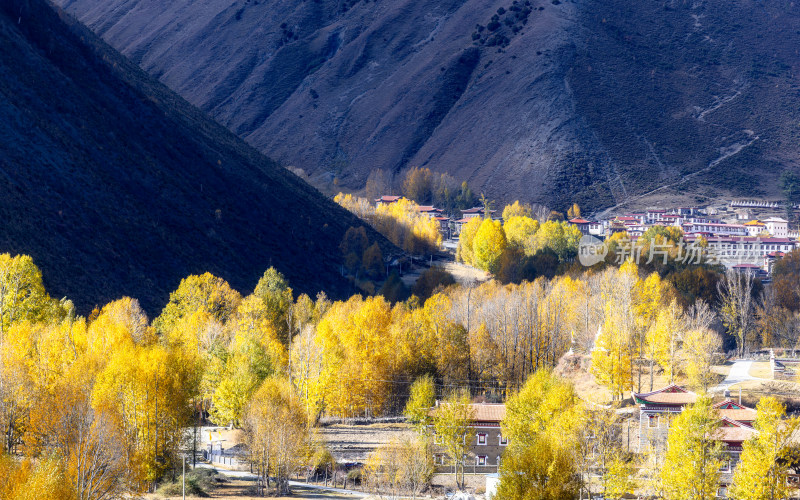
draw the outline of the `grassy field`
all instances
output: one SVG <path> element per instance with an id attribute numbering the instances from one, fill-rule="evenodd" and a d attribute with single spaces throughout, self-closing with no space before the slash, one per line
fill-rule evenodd
<path id="1" fill-rule="evenodd" d="M 771 379 L 773 378 L 771 366 L 769 362 L 754 362 L 751 366 L 749 370 L 749 375 L 755 377 L 765 379 Z"/>

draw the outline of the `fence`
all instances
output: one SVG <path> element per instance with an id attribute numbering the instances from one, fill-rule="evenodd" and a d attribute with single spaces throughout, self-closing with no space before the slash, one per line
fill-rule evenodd
<path id="1" fill-rule="evenodd" d="M 204 458 L 213 464 L 223 465 L 234 468 L 239 468 L 247 466 L 241 460 L 234 456 L 220 453 L 212 453 L 210 454 L 206 451 L 204 451 Z"/>

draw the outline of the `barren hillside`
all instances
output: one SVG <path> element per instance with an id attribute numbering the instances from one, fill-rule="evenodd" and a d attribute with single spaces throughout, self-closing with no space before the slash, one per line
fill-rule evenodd
<path id="1" fill-rule="evenodd" d="M 65 8 L 156 77 L 283 165 L 303 168 L 317 184 L 336 180 L 349 188 L 362 187 L 370 170 L 379 167 L 398 173 L 413 164 L 451 173 L 493 198 L 537 200 L 562 208 L 572 199 L 595 209 L 644 196 L 642 203 L 666 194 L 681 195 L 686 202 L 702 201 L 704 197 L 733 194 L 778 194 L 773 180 L 784 168 L 797 168 L 800 97 L 798 93 L 800 5 L 786 0 L 641 0 L 531 0 L 447 0 L 177 0 L 166 2 L 143 0 L 57 0 Z"/>
<path id="2" fill-rule="evenodd" d="M 58 298 L 66 296 L 74 301 L 82 314 L 124 295 L 138 298 L 151 316 L 158 314 L 170 294 L 187 275 L 209 271 L 224 278 L 243 293 L 249 293 L 270 264 L 284 273 L 296 291 L 315 295 L 319 290 L 340 298 L 352 292 L 339 273 L 340 257 L 338 246 L 347 228 L 362 222 L 293 175 L 278 166 L 118 54 L 81 25 L 64 22 L 45 0 L 11 0 L 0 3 L 0 221 L 0 252 L 29 253 L 41 268 L 48 291 Z M 390 249 L 390 244 L 370 229 L 370 237 Z"/>

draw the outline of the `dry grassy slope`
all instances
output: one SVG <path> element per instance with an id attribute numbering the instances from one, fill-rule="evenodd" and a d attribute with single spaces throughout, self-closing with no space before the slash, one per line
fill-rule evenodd
<path id="1" fill-rule="evenodd" d="M 274 158 L 312 173 L 320 181 L 336 176 L 350 188 L 360 187 L 375 166 L 398 171 L 409 165 L 424 165 L 469 180 L 478 190 L 498 199 L 544 200 L 561 207 L 573 199 L 596 209 L 632 199 L 643 203 L 664 195 L 684 194 L 688 203 L 697 196 L 775 194 L 774 177 L 786 166 L 796 167 L 798 140 L 798 86 L 800 6 L 788 0 L 682 1 L 535 0 L 526 25 L 516 36 L 504 25 L 500 30 L 511 42 L 502 50 L 471 42 L 476 24 L 486 25 L 497 8 L 511 6 L 511 0 L 346 0 L 177 0 L 169 2 L 138 0 L 58 0 L 60 4 L 162 81 Z"/>
<path id="2" fill-rule="evenodd" d="M 339 275 L 339 243 L 346 229 L 361 222 L 295 176 L 276 165 L 114 51 L 80 24 L 66 24 L 44 0 L 11 0 L 0 2 L 0 241 L 0 251 L 31 254 L 42 269 L 48 290 L 57 297 L 68 296 L 84 311 L 125 295 L 139 298 L 149 314 L 157 314 L 184 276 L 210 270 L 244 293 L 250 292 L 267 267 L 272 264 L 285 274 L 296 291 L 314 294 L 323 289 L 337 298 L 351 292 Z M 389 250 L 389 243 L 370 231 Z"/>

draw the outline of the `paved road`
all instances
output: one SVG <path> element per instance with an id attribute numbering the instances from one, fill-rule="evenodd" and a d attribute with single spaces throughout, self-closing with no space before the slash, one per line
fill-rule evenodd
<path id="1" fill-rule="evenodd" d="M 307 484 L 303 482 L 289 481 L 290 486 L 315 490 L 321 490 L 333 493 L 363 498 L 371 495 L 357 491 L 349 490 L 338 488 Z M 244 480 L 250 480 L 255 481 L 257 476 L 247 471 L 229 470 L 203 463 L 198 463 L 197 468 L 213 468 L 223 475 L 233 478 Z"/>
<path id="2" fill-rule="evenodd" d="M 721 392 L 735 384 L 751 380 L 762 380 L 760 379 L 749 375 L 749 371 L 753 361 L 742 360 L 734 362 L 727 377 L 718 385 L 710 389 L 709 392 Z"/>

